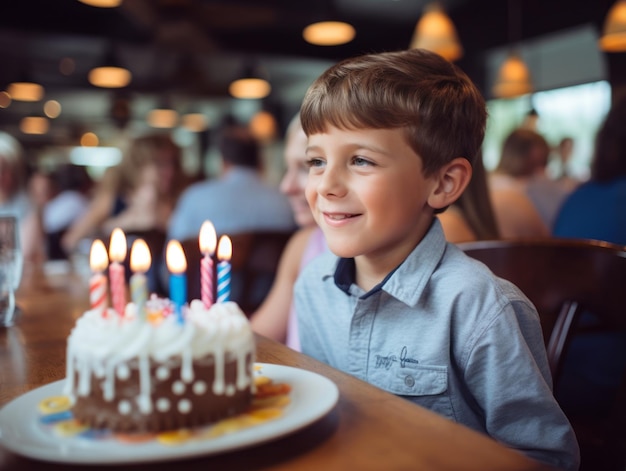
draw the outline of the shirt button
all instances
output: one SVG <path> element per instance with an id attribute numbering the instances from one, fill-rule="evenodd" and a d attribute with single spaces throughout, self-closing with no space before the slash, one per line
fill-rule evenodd
<path id="1" fill-rule="evenodd" d="M 413 387 L 415 383 L 415 379 L 412 376 L 408 375 L 407 375 L 404 380 L 405 385 L 408 387 Z"/>

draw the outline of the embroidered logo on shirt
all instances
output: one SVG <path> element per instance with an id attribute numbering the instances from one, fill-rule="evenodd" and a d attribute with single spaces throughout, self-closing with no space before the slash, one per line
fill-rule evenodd
<path id="1" fill-rule="evenodd" d="M 407 357 L 407 347 L 403 346 L 400 353 L 399 357 L 395 355 L 391 354 L 386 356 L 378 355 L 375 356 L 376 361 L 375 366 L 376 369 L 383 368 L 389 370 L 395 362 L 399 362 L 401 368 L 405 368 L 407 363 L 413 363 L 418 365 L 419 361 L 415 359 Z"/>

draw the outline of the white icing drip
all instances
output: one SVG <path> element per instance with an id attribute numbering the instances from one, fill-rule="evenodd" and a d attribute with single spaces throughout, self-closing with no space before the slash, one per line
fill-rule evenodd
<path id="1" fill-rule="evenodd" d="M 130 376 L 130 370 L 127 364 L 121 364 L 116 367 L 117 374 L 117 378 L 121 380 L 125 380 L 129 378 Z"/>
<path id="2" fill-rule="evenodd" d="M 115 399 L 115 374 L 122 380 L 128 370 L 128 361 L 136 360 L 139 368 L 140 394 L 136 401 L 142 413 L 149 413 L 152 409 L 149 363 L 151 358 L 158 362 L 165 362 L 174 358 L 174 364 L 180 362 L 182 382 L 189 383 L 194 381 L 193 360 L 212 355 L 215 362 L 215 379 L 211 387 L 215 394 L 230 393 L 233 388 L 244 389 L 251 386 L 252 366 L 245 361 L 249 356 L 254 363 L 254 337 L 246 316 L 234 302 L 216 303 L 207 311 L 200 300 L 194 300 L 187 311 L 185 322 L 181 325 L 172 314 L 159 323 L 151 323 L 135 316 L 136 307 L 130 303 L 126 309 L 127 317 L 122 318 L 110 308 L 106 317 L 96 310 L 87 311 L 77 322 L 68 340 L 65 393 L 74 399 L 75 395 L 84 396 L 90 394 L 92 376 L 102 378 L 103 395 L 107 401 Z M 226 385 L 224 363 L 232 358 L 237 362 L 237 376 L 234 385 Z M 170 377 L 169 367 L 160 366 L 155 373 L 158 379 L 164 380 Z M 202 382 L 196 382 L 193 387 L 196 394 L 203 394 L 208 386 Z"/>
<path id="3" fill-rule="evenodd" d="M 139 367 L 140 389 L 140 393 L 136 400 L 141 413 L 146 415 L 152 412 L 152 406 L 150 380 L 150 363 L 147 354 L 143 353 L 139 356 Z"/>
<path id="4" fill-rule="evenodd" d="M 190 383 L 194 380 L 193 363 L 193 352 L 190 344 L 187 348 L 183 349 L 182 353 L 181 370 L 181 379 L 186 383 Z"/>

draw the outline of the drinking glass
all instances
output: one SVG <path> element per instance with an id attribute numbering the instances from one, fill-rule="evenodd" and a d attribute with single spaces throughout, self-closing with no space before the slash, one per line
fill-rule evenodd
<path id="1" fill-rule="evenodd" d="M 22 277 L 23 263 L 23 256 L 20 243 L 18 220 L 13 216 L 6 216 L 0 216 L 0 326 L 9 326 L 13 324 L 16 317 L 15 292 L 19 286 Z"/>

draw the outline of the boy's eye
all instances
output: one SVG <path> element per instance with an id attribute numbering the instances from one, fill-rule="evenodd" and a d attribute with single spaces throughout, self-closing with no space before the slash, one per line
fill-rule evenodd
<path id="1" fill-rule="evenodd" d="M 317 167 L 321 167 L 323 164 L 323 160 L 319 158 L 311 158 L 306 161 L 306 166 L 309 168 Z"/>
<path id="2" fill-rule="evenodd" d="M 355 155 L 352 160 L 353 165 L 358 166 L 370 166 L 375 164 L 369 160 L 362 157 L 356 156 Z"/>

